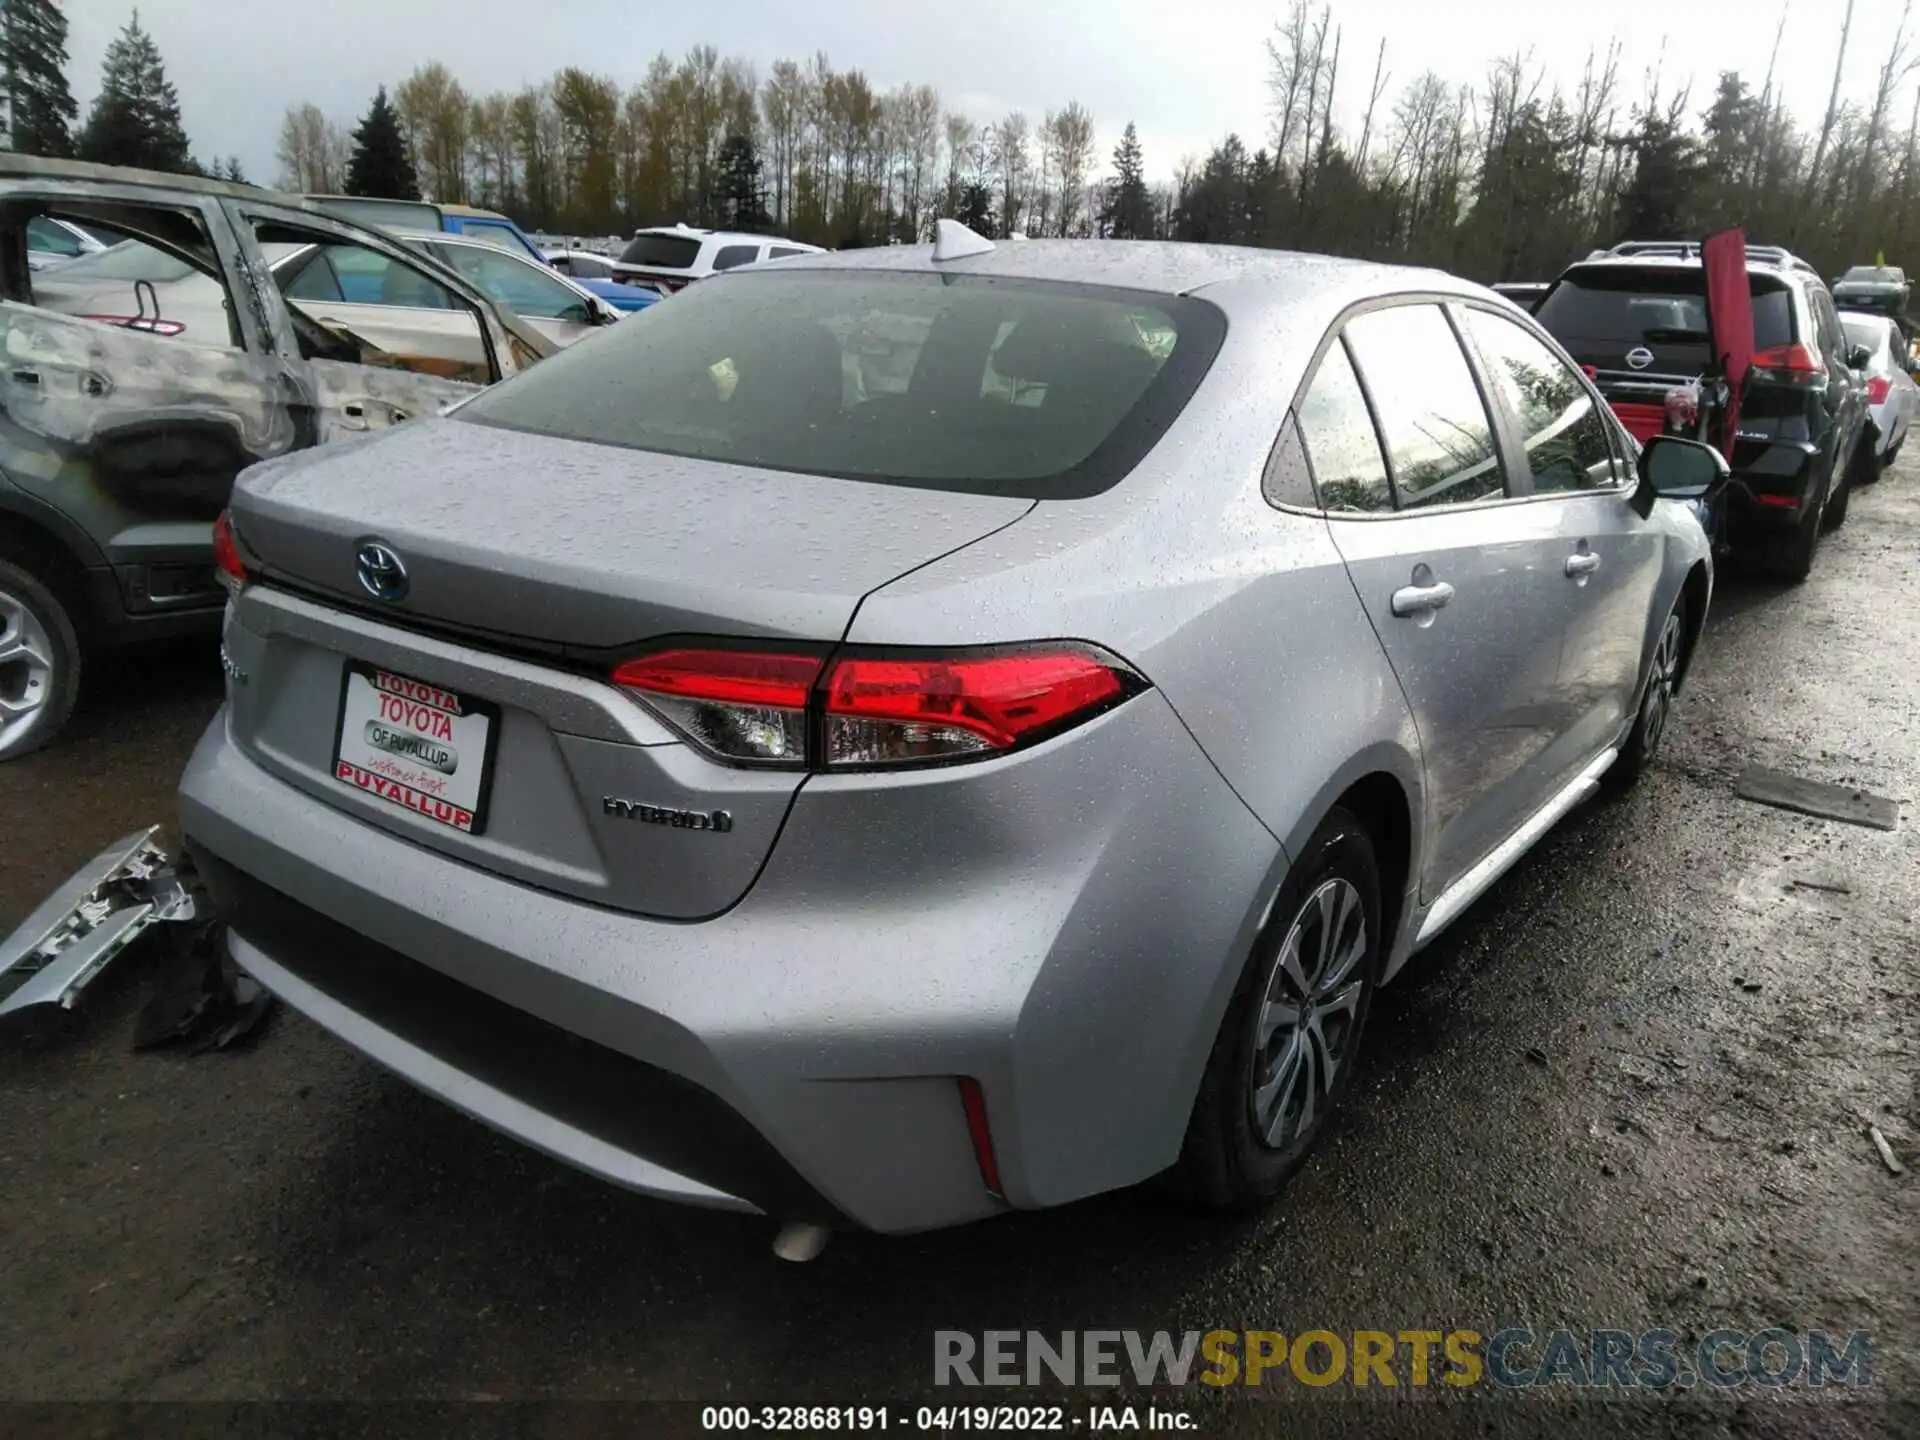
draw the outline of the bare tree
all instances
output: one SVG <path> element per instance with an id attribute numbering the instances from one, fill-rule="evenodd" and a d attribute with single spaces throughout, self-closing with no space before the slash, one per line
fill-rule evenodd
<path id="1" fill-rule="evenodd" d="M 1386 39 L 1383 35 L 1377 55 L 1376 67 L 1363 122 L 1362 129 L 1354 164 L 1355 171 L 1364 177 L 1372 133 L 1375 112 L 1390 77 L 1384 69 L 1384 59 L 1386 51 Z"/>
<path id="2" fill-rule="evenodd" d="M 1072 235 L 1082 215 L 1087 182 L 1094 163 L 1094 126 L 1092 114 L 1076 100 L 1049 118 L 1054 170 L 1059 190 L 1057 233 L 1062 236 Z"/>
<path id="3" fill-rule="evenodd" d="M 1027 197 L 1032 159 L 1028 150 L 1031 134 L 1029 122 L 1023 112 L 1015 111 L 1005 116 L 991 131 L 991 162 L 1000 187 L 1001 203 L 1001 233 L 1011 237 L 1020 227 L 1020 219 Z"/>
<path id="4" fill-rule="evenodd" d="M 1794 220 L 1793 233 L 1797 238 L 1801 218 L 1813 198 L 1814 191 L 1833 131 L 1839 108 L 1839 100 L 1844 64 L 1850 33 L 1855 0 L 1847 0 L 1846 8 L 1828 103 L 1811 163 L 1808 167 L 1801 207 Z"/>
<path id="5" fill-rule="evenodd" d="M 281 167 L 279 182 L 282 188 L 306 193 L 337 193 L 343 188 L 345 159 L 347 148 L 343 131 L 315 105 L 308 103 L 288 108 L 283 117 L 277 149 L 277 157 Z"/>

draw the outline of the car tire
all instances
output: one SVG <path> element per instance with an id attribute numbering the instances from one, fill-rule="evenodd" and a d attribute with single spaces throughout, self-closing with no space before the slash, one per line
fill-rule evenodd
<path id="1" fill-rule="evenodd" d="M 0 709 L 0 763 L 18 759 L 48 744 L 66 725 L 78 700 L 83 656 L 72 611 L 55 591 L 18 563 L 0 557 L 0 658 Z"/>
<path id="2" fill-rule="evenodd" d="M 1380 873 L 1372 838 L 1355 816 L 1337 808 L 1319 826 L 1291 868 L 1239 978 L 1203 1074 L 1179 1160 L 1170 1178 L 1188 1198 L 1213 1209 L 1255 1210 L 1274 1197 L 1317 1145 L 1349 1084 L 1389 938 L 1383 932 Z"/>
<path id="3" fill-rule="evenodd" d="M 1837 493 L 1830 498 L 1823 517 L 1823 524 L 1827 530 L 1836 530 L 1845 523 L 1851 496 L 1855 488 L 1877 477 L 1877 462 L 1870 443 L 1863 437 L 1856 445 Z"/>
<path id="4" fill-rule="evenodd" d="M 1811 574 L 1820 539 L 1825 527 L 1825 514 L 1832 477 L 1822 481 L 1815 504 L 1802 514 L 1794 530 L 1778 541 L 1768 557 L 1768 568 L 1777 578 L 1796 585 L 1804 582 Z"/>
<path id="5" fill-rule="evenodd" d="M 1676 682 L 1685 646 L 1687 610 L 1684 593 L 1663 622 L 1640 694 L 1634 724 L 1614 763 L 1608 769 L 1604 778 L 1613 789 L 1626 789 L 1634 784 L 1653 765 L 1670 720 Z"/>

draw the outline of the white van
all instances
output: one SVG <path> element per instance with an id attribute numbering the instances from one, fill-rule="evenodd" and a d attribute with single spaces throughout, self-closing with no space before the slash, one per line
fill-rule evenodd
<path id="1" fill-rule="evenodd" d="M 823 248 L 777 237 L 675 225 L 637 230 L 613 266 L 613 278 L 619 282 L 651 284 L 667 295 L 691 282 L 719 272 L 765 260 L 818 252 Z"/>

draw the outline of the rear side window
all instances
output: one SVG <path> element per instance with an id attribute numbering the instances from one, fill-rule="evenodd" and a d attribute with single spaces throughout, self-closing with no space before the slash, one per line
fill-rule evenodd
<path id="1" fill-rule="evenodd" d="M 748 244 L 723 246 L 718 250 L 713 261 L 713 268 L 716 272 L 728 270 L 752 263 L 759 258 L 759 246 Z"/>
<path id="2" fill-rule="evenodd" d="M 1337 340 L 1327 352 L 1297 410 L 1297 429 L 1304 445 L 1321 506 L 1331 512 L 1379 512 L 1393 509 L 1392 493 L 1376 432 L 1362 391 L 1343 343 Z M 1285 496 L 1268 492 L 1279 503 L 1292 503 Z"/>
<path id="3" fill-rule="evenodd" d="M 1579 352 L 1583 346 L 1620 347 L 1698 345 L 1704 358 L 1708 341 L 1704 272 L 1696 268 L 1655 270 L 1626 267 L 1597 267 L 1565 276 L 1536 310 L 1536 317 L 1553 335 Z M 1796 341 L 1791 294 L 1783 284 L 1769 276 L 1749 274 L 1757 349 L 1766 349 Z"/>
<path id="4" fill-rule="evenodd" d="M 608 445 L 750 466 L 942 489 L 1066 500 L 1097 493 L 1122 479 L 1173 422 L 1210 366 L 1226 331 L 1218 309 L 1195 298 L 988 277 L 866 272 L 788 274 L 769 269 L 693 287 L 651 312 L 647 325 L 611 327 L 593 346 L 567 350 L 461 408 L 461 419 Z"/>
<path id="5" fill-rule="evenodd" d="M 1484 311 L 1470 309 L 1463 312 L 1468 333 L 1481 353 L 1490 382 L 1503 397 L 1522 438 L 1536 494 L 1606 488 L 1615 483 L 1613 454 L 1607 427 L 1585 385 L 1549 348 L 1512 321 Z"/>
<path id="6" fill-rule="evenodd" d="M 798 247 L 786 246 L 773 246 L 768 254 L 770 259 L 786 258 L 811 252 Z"/>
<path id="7" fill-rule="evenodd" d="M 701 251 L 698 237 L 652 234 L 635 235 L 619 257 L 622 263 L 667 269 L 689 269 Z"/>
<path id="8" fill-rule="evenodd" d="M 1344 333 L 1371 398 L 1388 455 L 1399 508 L 1466 503 L 1504 495 L 1505 483 L 1488 414 L 1453 329 L 1437 304 L 1414 304 L 1363 313 L 1350 320 Z"/>

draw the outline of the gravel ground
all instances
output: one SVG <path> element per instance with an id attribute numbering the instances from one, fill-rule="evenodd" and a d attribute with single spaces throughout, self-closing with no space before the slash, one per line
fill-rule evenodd
<path id="1" fill-rule="evenodd" d="M 1690 1342 L 1717 1328 L 1871 1331 L 1873 1384 L 1867 1391 L 1666 1392 L 1575 1411 L 1567 1394 L 1338 1401 L 1286 1381 L 1252 1400 L 1183 1392 L 1131 1398 L 1197 1410 L 1204 1430 L 1565 1432 L 1574 1427 L 1684 1434 L 1920 1434 L 1920 1102 L 1915 1083 L 1920 950 L 1920 479 L 1897 473 L 1860 495 L 1801 589 L 1724 576 L 1703 650 L 1661 762 L 1636 792 L 1577 811 L 1379 1000 L 1363 1079 L 1334 1136 L 1274 1209 L 1252 1222 L 1195 1217 L 1141 1192 L 907 1240 L 842 1235 L 813 1266 L 774 1262 L 768 1224 L 670 1207 L 612 1190 L 509 1143 L 419 1096 L 286 1011 L 245 1054 L 133 1054 L 130 1031 L 152 973 L 130 956 L 67 1036 L 0 1046 L 0 1394 L 8 1401 L 499 1400 L 519 1403 L 457 1414 L 459 1429 L 561 1434 L 616 1420 L 628 1433 L 698 1428 L 698 1412 L 567 1408 L 570 1400 L 859 1403 L 929 1394 L 935 1330 L 1204 1329 L 1673 1328 Z M 101 674 L 69 740 L 0 772 L 0 932 L 114 835 L 170 815 L 173 779 L 219 696 L 214 657 L 195 646 Z M 1900 827 L 1889 834 L 1797 816 L 1735 799 L 1733 777 L 1753 761 L 1900 799 Z M 105 1433 L 204 1413 L 181 1409 L 14 1412 L 14 1432 Z M 1876 1124 L 1910 1168 L 1894 1177 L 1866 1137 Z M 1109 1395 L 1066 1393 L 1070 1423 Z M 431 1427 L 452 1412 L 406 1411 Z"/>

